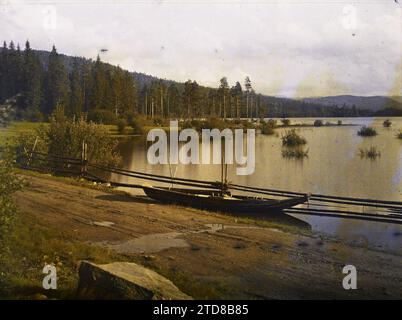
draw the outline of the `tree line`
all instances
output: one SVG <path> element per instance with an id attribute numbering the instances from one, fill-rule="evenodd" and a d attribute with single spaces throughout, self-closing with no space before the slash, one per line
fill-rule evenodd
<path id="1" fill-rule="evenodd" d="M 58 107 L 62 107 L 67 115 L 78 117 L 84 113 L 93 121 L 111 123 L 119 119 L 125 119 L 138 115 L 143 115 L 149 118 L 204 118 L 208 117 L 229 118 L 289 117 L 296 116 L 356 116 L 365 114 L 355 108 L 333 106 L 331 107 L 289 99 L 264 96 L 255 92 L 250 78 L 246 77 L 242 83 L 238 81 L 230 85 L 226 77 L 222 77 L 215 88 L 203 87 L 193 80 L 181 83 L 154 78 L 151 82 L 143 83 L 135 80 L 133 74 L 119 67 L 102 62 L 98 55 L 96 61 L 75 57 L 69 57 L 59 54 L 54 45 L 44 62 L 38 51 L 32 49 L 28 40 L 23 50 L 12 41 L 7 45 L 5 41 L 0 51 L 0 105 L 11 99 L 16 106 L 18 118 L 32 120 L 44 120 Z"/>

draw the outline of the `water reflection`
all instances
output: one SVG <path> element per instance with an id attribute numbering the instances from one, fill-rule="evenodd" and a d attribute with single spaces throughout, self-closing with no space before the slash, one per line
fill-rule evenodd
<path id="1" fill-rule="evenodd" d="M 402 141 L 395 137 L 396 129 L 402 128 L 402 118 L 392 118 L 393 126 L 389 128 L 383 128 L 384 118 L 341 118 L 343 124 L 356 124 L 360 126 L 303 127 L 296 130 L 308 140 L 309 156 L 301 160 L 283 158 L 281 152 L 281 136 L 285 129 L 277 129 L 277 135 L 270 136 L 256 135 L 256 168 L 254 174 L 247 176 L 236 176 L 236 166 L 229 167 L 230 182 L 241 184 L 309 193 L 316 193 L 377 199 L 402 201 Z M 396 225 L 330 218 L 302 216 L 312 225 L 314 230 L 335 235 L 351 241 L 365 242 L 402 250 L 402 236 L 397 235 L 402 232 L 402 227 Z M 147 144 L 144 136 L 122 141 L 120 147 L 123 158 L 123 169 L 134 170 L 169 175 L 169 165 L 149 165 L 146 155 Z M 182 165 L 178 164 L 176 177 L 216 181 L 220 179 L 221 165 Z M 374 160 L 360 158 L 359 148 L 368 148 L 375 145 L 381 152 L 381 157 Z M 361 125 L 374 126 L 378 133 L 376 137 L 361 137 L 356 134 Z M 312 124 L 315 119 L 294 119 L 292 122 Z M 119 177 L 119 182 L 133 182 L 132 178 Z M 328 121 L 335 123 L 339 120 L 326 118 L 324 122 Z"/>

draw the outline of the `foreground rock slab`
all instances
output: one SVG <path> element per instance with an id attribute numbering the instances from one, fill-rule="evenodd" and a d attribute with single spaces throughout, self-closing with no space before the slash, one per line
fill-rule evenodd
<path id="1" fill-rule="evenodd" d="M 116 262 L 108 264 L 99 265 L 86 261 L 81 261 L 79 270 L 78 297 L 89 299 L 128 299 L 151 300 L 187 300 L 192 298 L 182 292 L 169 280 L 157 273 L 153 271 L 135 263 L 125 262 Z"/>

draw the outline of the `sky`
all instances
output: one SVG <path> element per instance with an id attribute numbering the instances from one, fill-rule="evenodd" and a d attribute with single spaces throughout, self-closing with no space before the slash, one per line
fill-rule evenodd
<path id="1" fill-rule="evenodd" d="M 159 0 L 155 1 L 125 0 L 82 0 L 36 1 L 0 0 L 0 40 L 19 42 L 22 47 L 28 38 L 34 49 L 50 50 L 54 43 L 59 53 L 95 59 L 98 53 L 102 60 L 131 71 L 141 72 L 176 81 L 196 80 L 201 85 L 217 87 L 220 79 L 225 75 L 232 86 L 237 80 L 243 85 L 245 77 L 249 76 L 256 91 L 264 94 L 299 98 L 342 94 L 365 95 L 402 95 L 402 0 L 365 0 L 355 1 L 333 0 L 230 0 L 188 0 Z"/>

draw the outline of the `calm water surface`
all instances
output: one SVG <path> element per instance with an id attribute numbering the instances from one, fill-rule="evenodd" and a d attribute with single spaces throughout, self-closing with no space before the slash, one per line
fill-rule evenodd
<path id="1" fill-rule="evenodd" d="M 281 152 L 282 147 L 280 137 L 286 129 L 277 129 L 277 134 L 272 136 L 256 135 L 256 171 L 250 176 L 236 176 L 234 165 L 229 168 L 229 181 L 240 184 L 310 193 L 316 193 L 343 196 L 402 201 L 402 141 L 395 137 L 397 129 L 402 128 L 402 118 L 392 118 L 392 128 L 383 128 L 384 118 L 327 118 L 323 120 L 335 123 L 340 120 L 345 124 L 354 124 L 358 126 L 306 127 L 296 129 L 308 142 L 305 148 L 309 149 L 308 158 L 301 160 L 283 158 Z M 383 223 L 361 221 L 333 218 L 298 216 L 310 223 L 314 231 L 336 236 L 349 241 L 387 247 L 394 250 L 402 251 L 402 226 Z M 150 165 L 147 161 L 147 145 L 144 136 L 121 141 L 120 150 L 123 156 L 123 165 L 125 169 L 141 171 L 169 176 L 169 165 Z M 179 165 L 173 168 L 177 177 L 216 181 L 220 179 L 220 165 Z M 375 160 L 361 159 L 359 149 L 374 146 L 380 150 L 382 156 Z M 374 126 L 378 133 L 376 137 L 359 137 L 357 132 L 361 125 Z M 292 123 L 312 124 L 315 119 L 309 118 L 292 119 Z M 122 182 L 134 182 L 132 178 L 116 176 L 112 178 Z M 365 208 L 366 211 L 374 210 Z"/>

